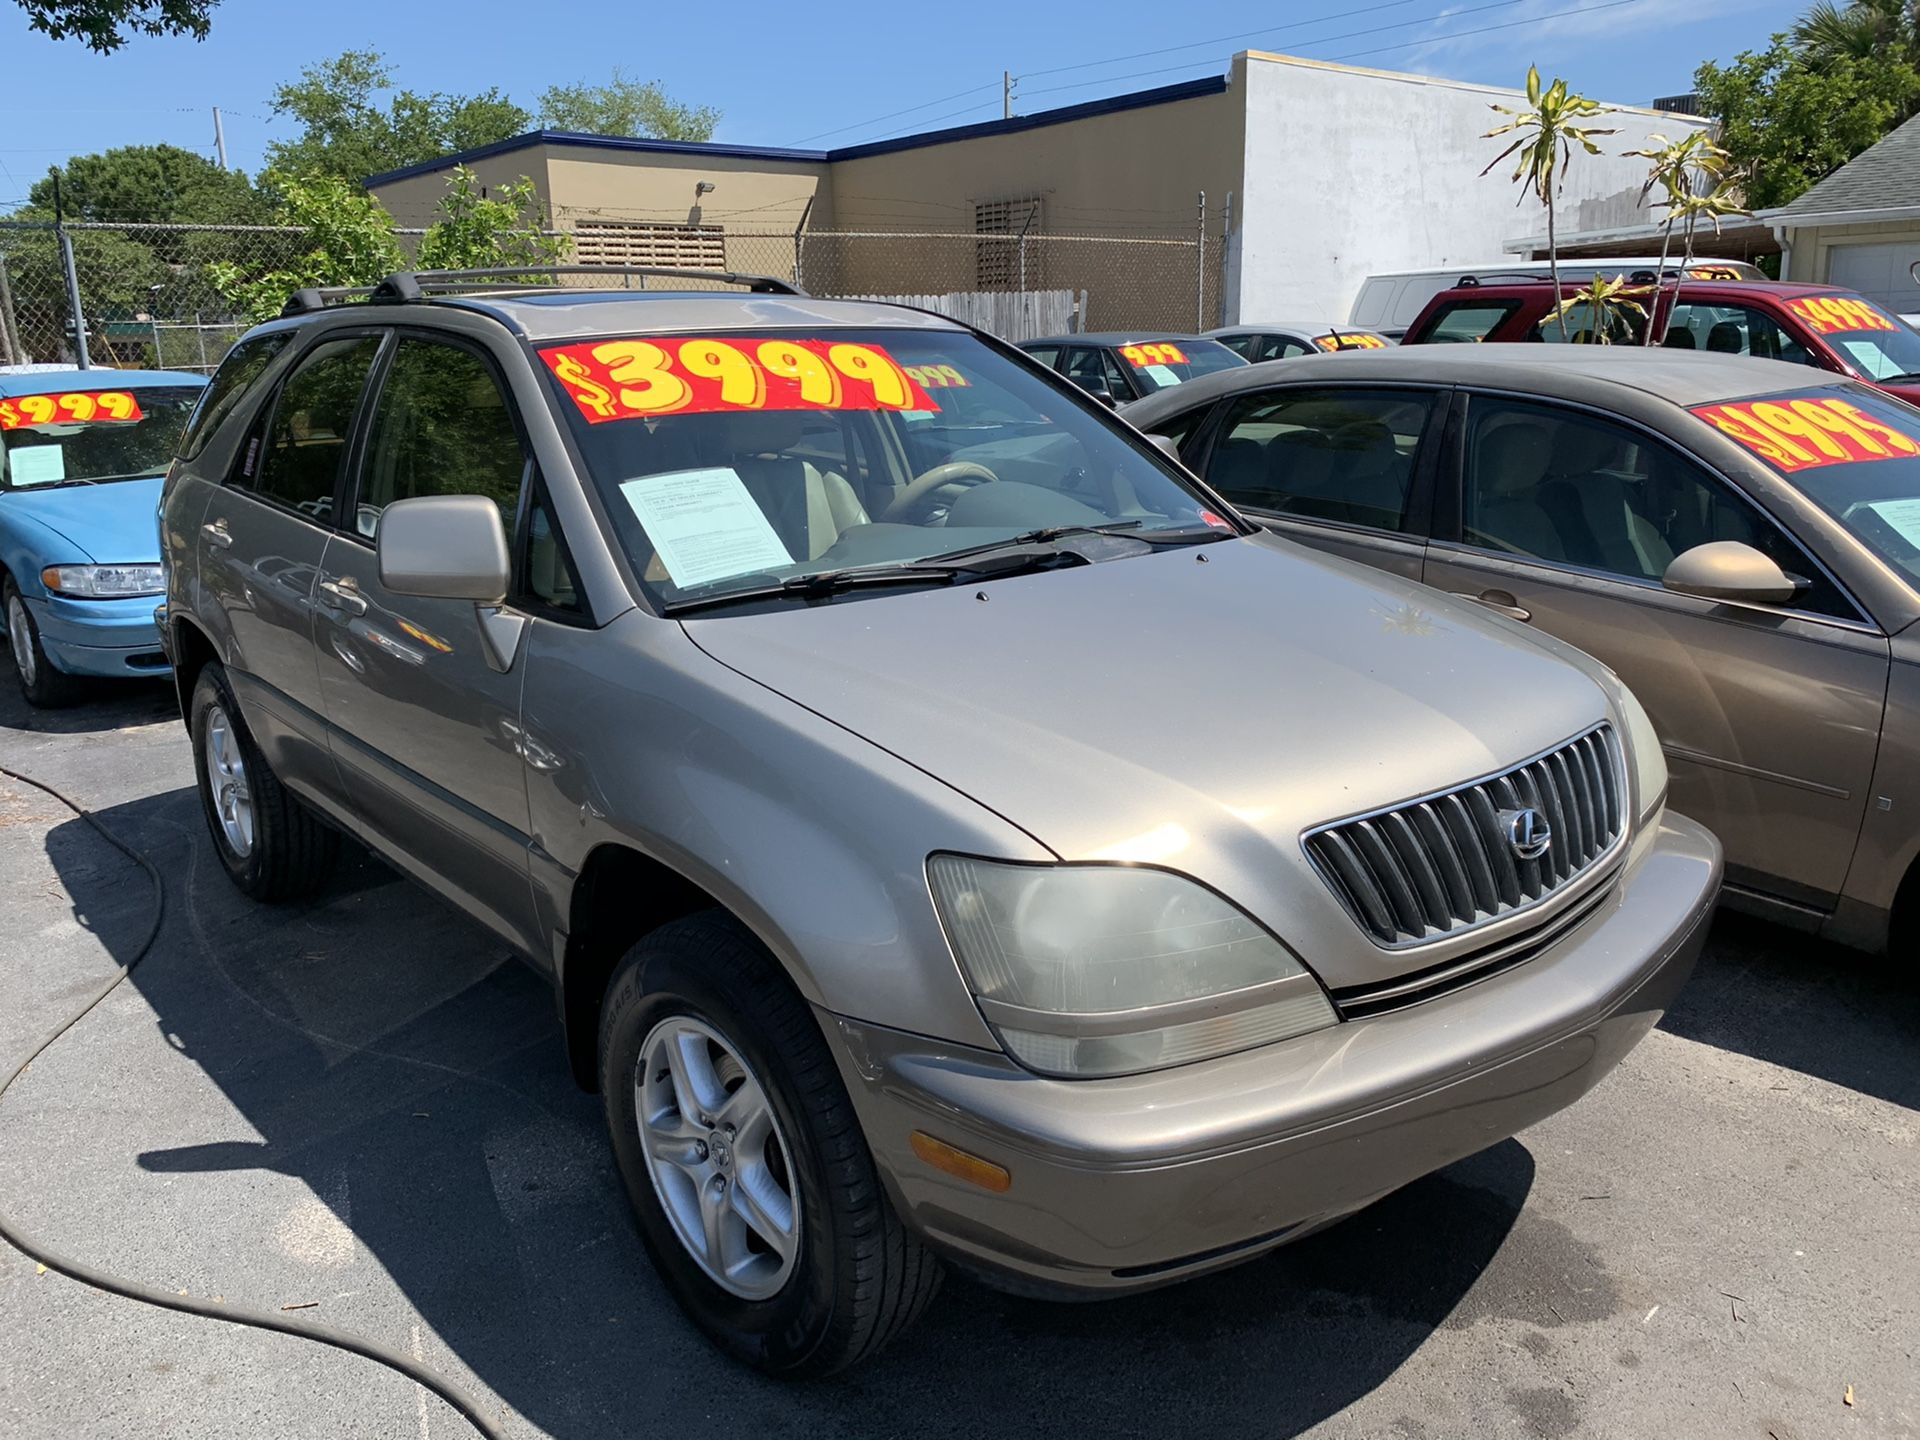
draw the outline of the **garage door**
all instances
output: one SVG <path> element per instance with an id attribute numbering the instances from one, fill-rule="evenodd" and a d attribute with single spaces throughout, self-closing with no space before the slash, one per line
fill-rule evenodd
<path id="1" fill-rule="evenodd" d="M 1920 256 L 1920 239 L 1902 242 L 1834 246 L 1829 252 L 1827 281 L 1832 284 L 1852 289 L 1897 314 L 1920 313 L 1920 285 L 1915 284 L 1908 269 Z"/>

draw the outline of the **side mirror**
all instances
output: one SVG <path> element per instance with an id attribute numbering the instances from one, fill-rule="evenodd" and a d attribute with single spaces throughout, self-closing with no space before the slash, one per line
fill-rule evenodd
<path id="1" fill-rule="evenodd" d="M 1072 382 L 1093 398 L 1111 408 L 1118 406 L 1116 399 L 1105 382 L 1097 379 L 1074 379 Z"/>
<path id="2" fill-rule="evenodd" d="M 1716 541 L 1698 545 L 1674 558 L 1662 576 L 1662 585 L 1673 592 L 1711 599 L 1766 604 L 1782 604 L 1790 601 L 1807 583 L 1787 574 L 1776 562 L 1750 545 L 1736 541 Z"/>
<path id="3" fill-rule="evenodd" d="M 501 604 L 510 585 L 510 559 L 499 509 L 493 502 L 481 496 L 457 495 L 410 498 L 388 505 L 379 516 L 376 551 L 381 586 L 396 594 L 426 598 L 469 600 L 488 607 Z"/>
<path id="4" fill-rule="evenodd" d="M 1149 433 L 1146 438 L 1169 458 L 1177 463 L 1181 463 L 1181 457 L 1178 442 L 1166 435 Z"/>

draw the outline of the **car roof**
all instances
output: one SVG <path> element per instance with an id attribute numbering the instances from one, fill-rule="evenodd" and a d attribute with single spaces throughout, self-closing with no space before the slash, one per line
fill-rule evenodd
<path id="1" fill-rule="evenodd" d="M 1087 332 L 1048 336 L 1017 342 L 1022 349 L 1040 345 L 1061 345 L 1074 344 L 1098 347 L 1115 347 L 1129 344 L 1195 341 L 1211 337 L 1182 332 L 1154 330 L 1137 330 L 1110 332 Z"/>
<path id="2" fill-rule="evenodd" d="M 0 397 L 58 393 L 68 391 L 126 390 L 166 386 L 205 385 L 206 377 L 195 373 L 151 370 L 84 369 L 62 367 L 9 373 L 0 370 Z"/>
<path id="3" fill-rule="evenodd" d="M 1214 398 L 1282 383 L 1294 385 L 1321 381 L 1424 384 L 1473 384 L 1534 393 L 1547 397 L 1604 404 L 1622 391 L 1633 391 L 1688 408 L 1753 395 L 1851 383 L 1845 376 L 1768 359 L 1657 347 L 1533 344 L 1411 346 L 1304 356 L 1217 372 L 1156 393 L 1124 407 L 1127 418 L 1141 427 Z"/>
<path id="4" fill-rule="evenodd" d="M 583 336 L 681 333 L 704 330 L 771 329 L 881 328 L 965 331 L 964 325 L 934 313 L 886 303 L 732 291 L 636 291 L 554 288 L 531 292 L 441 295 L 396 306 L 334 306 L 321 313 L 364 321 L 369 310 L 414 311 L 424 308 L 454 308 L 488 314 L 535 343 Z M 380 317 L 400 320 L 398 313 Z"/>
<path id="5" fill-rule="evenodd" d="M 1696 280 L 1676 275 L 1671 282 L 1693 299 L 1721 297 L 1732 299 L 1768 296 L 1783 298 L 1851 292 L 1844 287 L 1820 283 L 1741 280 Z M 1451 287 L 1434 295 L 1434 301 L 1476 295 L 1499 299 L 1545 297 L 1551 300 L 1552 288 L 1550 278 Z M 1578 287 L 1562 282 L 1563 298 L 1572 297 Z M 1649 288 L 1644 285 L 1630 288 Z"/>
<path id="6" fill-rule="evenodd" d="M 1335 333 L 1347 333 L 1365 334 L 1376 333 L 1368 327 L 1350 325 L 1343 322 L 1324 320 L 1275 320 L 1255 323 L 1251 322 L 1209 330 L 1202 338 L 1217 338 L 1247 334 L 1261 334 L 1278 331 L 1312 335 Z"/>

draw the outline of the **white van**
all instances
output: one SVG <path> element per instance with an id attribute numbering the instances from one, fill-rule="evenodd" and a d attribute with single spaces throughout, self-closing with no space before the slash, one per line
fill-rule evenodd
<path id="1" fill-rule="evenodd" d="M 1373 330 L 1398 340 L 1433 296 L 1461 283 L 1466 276 L 1487 283 L 1501 279 L 1528 278 L 1550 274 L 1549 262 L 1511 259 L 1477 265 L 1469 263 L 1422 270 L 1383 273 L 1369 277 L 1360 287 L 1348 317 L 1351 326 Z M 1599 274 L 1610 277 L 1639 271 L 1656 272 L 1662 263 L 1656 255 L 1562 260 L 1559 267 L 1562 281 L 1582 286 Z M 1722 280 L 1763 280 L 1767 278 L 1757 266 L 1745 261 L 1697 258 L 1688 268 L 1690 278 Z M 1666 271 L 1678 275 L 1678 257 L 1668 256 Z"/>

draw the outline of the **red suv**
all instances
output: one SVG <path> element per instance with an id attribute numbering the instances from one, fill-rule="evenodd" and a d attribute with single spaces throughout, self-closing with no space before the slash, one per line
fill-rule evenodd
<path id="1" fill-rule="evenodd" d="M 1656 303 L 1650 272 L 1645 286 L 1626 295 L 1652 311 L 1657 334 L 1668 348 L 1743 354 L 1804 364 L 1860 379 L 1920 405 L 1920 334 L 1880 307 L 1851 291 L 1823 285 L 1746 281 L 1686 281 L 1661 285 Z M 1553 288 L 1549 281 L 1524 281 L 1461 285 L 1434 296 L 1410 327 L 1402 344 L 1582 341 L 1591 338 L 1593 322 L 1582 302 L 1568 309 L 1564 331 L 1554 315 Z M 1614 343 L 1640 343 L 1643 319 L 1616 313 L 1609 318 Z"/>

